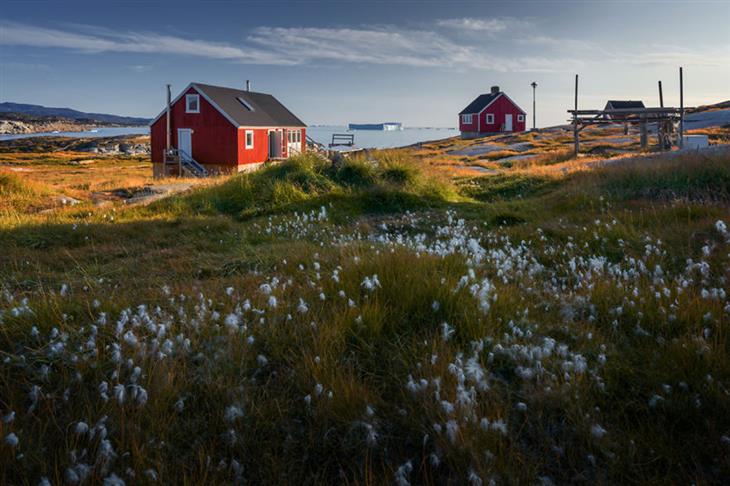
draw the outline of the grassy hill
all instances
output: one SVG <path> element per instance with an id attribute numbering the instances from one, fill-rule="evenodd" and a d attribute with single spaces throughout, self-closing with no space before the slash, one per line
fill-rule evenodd
<path id="1" fill-rule="evenodd" d="M 566 160 L 560 152 L 531 163 L 518 163 L 491 177 L 448 177 L 438 166 L 455 158 L 428 146 L 407 150 L 375 152 L 335 167 L 314 157 L 302 157 L 253 173 L 208 182 L 189 191 L 144 206 L 94 205 L 70 174 L 60 182 L 34 172 L 0 171 L 0 343 L 1 481 L 94 484 L 115 476 L 131 483 L 351 483 L 355 484 L 620 483 L 722 483 L 730 474 L 730 303 L 727 296 L 730 273 L 730 160 L 726 155 L 688 155 L 601 165 Z M 91 183 L 98 189 L 126 184 L 121 175 L 99 171 Z M 32 166 L 29 161 L 44 154 L 21 154 L 28 170 L 69 163 L 66 153 Z M 69 191 L 82 201 L 72 206 L 48 203 Z"/>

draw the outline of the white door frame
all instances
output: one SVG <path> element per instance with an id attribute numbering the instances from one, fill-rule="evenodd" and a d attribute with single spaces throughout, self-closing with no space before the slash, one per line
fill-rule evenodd
<path id="1" fill-rule="evenodd" d="M 178 150 L 185 153 L 187 155 L 192 158 L 192 129 L 186 128 L 178 128 L 177 131 Z M 183 146 L 182 140 L 188 140 L 187 146 Z"/>
<path id="2" fill-rule="evenodd" d="M 505 114 L 505 131 L 509 132 L 513 131 L 513 114 Z"/>

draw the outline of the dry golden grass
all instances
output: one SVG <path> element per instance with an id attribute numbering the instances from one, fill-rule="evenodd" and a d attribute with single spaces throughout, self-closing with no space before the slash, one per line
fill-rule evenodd
<path id="1" fill-rule="evenodd" d="M 202 185 L 216 183 L 220 178 L 201 179 L 197 178 L 185 178 L 153 179 L 152 174 L 152 166 L 147 156 L 107 156 L 91 154 L 83 152 L 55 152 L 49 153 L 11 152 L 0 154 L 0 170 L 17 175 L 22 180 L 30 184 L 38 184 L 44 187 L 47 196 L 67 197 L 82 201 L 96 202 L 105 201 L 122 201 L 138 190 L 146 186 L 156 186 L 172 183 L 178 185 Z"/>

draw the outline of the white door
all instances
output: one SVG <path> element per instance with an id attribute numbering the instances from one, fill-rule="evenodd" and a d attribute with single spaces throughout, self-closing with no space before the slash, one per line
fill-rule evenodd
<path id="1" fill-rule="evenodd" d="M 188 159 L 192 158 L 192 129 L 178 129 L 178 149 L 182 157 Z"/>
<path id="2" fill-rule="evenodd" d="M 511 114 L 506 114 L 505 117 L 505 126 L 504 130 L 510 132 L 513 130 L 513 115 Z"/>

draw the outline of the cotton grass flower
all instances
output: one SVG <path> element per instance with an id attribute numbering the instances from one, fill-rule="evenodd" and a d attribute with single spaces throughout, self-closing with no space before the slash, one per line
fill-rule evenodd
<path id="1" fill-rule="evenodd" d="M 89 425 L 82 421 L 78 422 L 74 428 L 74 430 L 77 435 L 81 435 L 86 434 L 89 430 Z"/>
<path id="2" fill-rule="evenodd" d="M 591 428 L 591 434 L 594 438 L 599 439 L 603 438 L 607 432 L 602 426 L 598 424 L 594 424 Z"/>
<path id="3" fill-rule="evenodd" d="M 7 434 L 4 439 L 4 443 L 12 448 L 16 448 L 17 447 L 19 443 L 19 439 L 17 435 L 16 434 L 11 432 L 11 433 Z"/>
<path id="4" fill-rule="evenodd" d="M 395 475 L 395 481 L 398 486 L 410 486 L 409 478 L 413 468 L 411 461 L 408 461 L 397 468 Z"/>
<path id="5" fill-rule="evenodd" d="M 229 331 L 230 332 L 235 332 L 239 331 L 240 317 L 233 313 L 229 313 L 224 320 L 224 324 Z"/>
<path id="6" fill-rule="evenodd" d="M 241 408 L 237 406 L 232 405 L 227 407 L 224 414 L 224 417 L 227 422 L 231 423 L 244 416 L 244 412 Z"/>
<path id="7" fill-rule="evenodd" d="M 116 401 L 121 405 L 124 403 L 126 395 L 125 388 L 126 387 L 122 384 L 118 384 L 114 386 L 113 391 L 113 395 Z"/>

